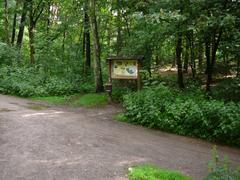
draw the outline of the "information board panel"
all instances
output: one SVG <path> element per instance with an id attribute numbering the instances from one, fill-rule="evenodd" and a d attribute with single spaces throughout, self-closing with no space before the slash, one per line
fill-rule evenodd
<path id="1" fill-rule="evenodd" d="M 138 77 L 138 60 L 113 60 L 111 64 L 111 78 L 114 79 L 137 79 Z"/>

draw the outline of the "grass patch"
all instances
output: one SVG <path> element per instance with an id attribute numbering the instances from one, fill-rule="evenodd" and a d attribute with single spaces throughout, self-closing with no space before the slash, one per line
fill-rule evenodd
<path id="1" fill-rule="evenodd" d="M 75 100 L 73 104 L 75 105 L 73 106 L 93 107 L 100 106 L 103 106 L 107 104 L 108 102 L 108 98 L 106 94 L 95 94 L 91 93 L 93 94 L 86 94 L 79 97 Z"/>
<path id="2" fill-rule="evenodd" d="M 66 104 L 69 99 L 69 97 L 63 96 L 51 96 L 47 97 L 38 97 L 30 98 L 34 100 L 45 101 L 51 104 L 61 105 Z"/>
<path id="3" fill-rule="evenodd" d="M 98 94 L 90 93 L 92 94 L 83 94 L 85 95 L 77 94 L 69 96 L 58 96 L 40 97 L 36 97 L 32 98 L 33 100 L 44 101 L 48 102 L 49 104 L 60 105 L 66 105 L 76 107 L 94 107 L 103 106 L 107 104 L 108 102 L 108 96 L 105 94 L 104 93 Z"/>
<path id="4" fill-rule="evenodd" d="M 193 180 L 193 178 L 182 174 L 179 172 L 173 171 L 171 170 L 161 169 L 155 166 L 151 165 L 141 165 L 129 169 L 129 173 L 128 175 L 130 180 Z"/>

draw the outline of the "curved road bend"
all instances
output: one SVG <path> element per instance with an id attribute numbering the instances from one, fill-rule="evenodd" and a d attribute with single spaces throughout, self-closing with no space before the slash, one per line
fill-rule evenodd
<path id="1" fill-rule="evenodd" d="M 134 165 L 141 163 L 152 163 L 167 168 L 178 170 L 186 174 L 192 175 L 199 179 L 206 175 L 208 162 L 211 157 L 211 149 L 214 145 L 204 141 L 191 138 L 183 137 L 128 124 L 115 121 L 111 118 L 119 109 L 113 106 L 109 106 L 99 109 L 88 109 L 80 108 L 76 109 L 56 107 L 51 107 L 37 108 L 39 103 L 24 99 L 2 95 L 0 95 L 0 179 L 3 180 L 54 180 L 98 180 L 127 179 L 126 175 L 128 167 Z M 240 149 L 223 146 L 219 146 L 218 150 L 220 154 L 227 155 L 234 165 L 240 165 Z"/>

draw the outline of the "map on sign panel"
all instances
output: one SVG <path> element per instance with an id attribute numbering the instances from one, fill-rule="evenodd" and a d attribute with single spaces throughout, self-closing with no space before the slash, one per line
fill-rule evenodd
<path id="1" fill-rule="evenodd" d="M 137 78 L 138 72 L 138 65 L 136 60 L 116 60 L 113 62 L 112 73 L 113 78 Z"/>

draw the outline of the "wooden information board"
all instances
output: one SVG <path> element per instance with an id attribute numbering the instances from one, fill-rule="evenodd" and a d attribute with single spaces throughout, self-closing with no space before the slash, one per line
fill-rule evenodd
<path id="1" fill-rule="evenodd" d="M 137 80 L 138 84 L 138 88 L 140 88 L 140 72 L 139 74 L 140 68 L 140 60 L 144 59 L 143 58 L 143 56 L 137 56 L 133 57 L 110 57 L 107 59 L 109 66 L 109 82 L 111 85 L 112 80 L 115 79 L 135 80 Z"/>

